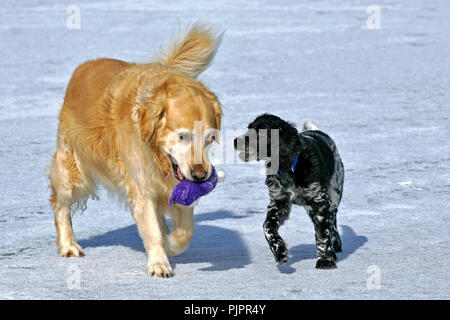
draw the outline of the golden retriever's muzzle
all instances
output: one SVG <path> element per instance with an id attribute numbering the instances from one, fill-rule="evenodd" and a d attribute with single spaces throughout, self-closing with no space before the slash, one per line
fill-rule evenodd
<path id="1" fill-rule="evenodd" d="M 193 181 L 203 181 L 208 179 L 210 175 L 211 171 L 211 165 L 210 163 L 207 170 L 205 167 L 203 164 L 193 164 L 188 166 L 189 170 L 185 176 L 179 165 L 177 160 L 172 156 L 170 156 L 173 174 L 175 178 L 181 182 L 185 180 L 185 179 Z"/>

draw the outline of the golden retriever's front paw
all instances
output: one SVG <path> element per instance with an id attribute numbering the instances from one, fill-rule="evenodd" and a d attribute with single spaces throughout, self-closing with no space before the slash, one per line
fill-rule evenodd
<path id="1" fill-rule="evenodd" d="M 67 245 L 60 245 L 59 248 L 59 252 L 60 256 L 67 257 L 83 257 L 84 255 L 84 253 L 81 247 L 81 246 L 76 243 L 71 243 Z"/>
<path id="2" fill-rule="evenodd" d="M 171 256 L 175 256 L 180 254 L 185 251 L 188 247 L 191 239 L 193 235 L 193 230 L 189 229 L 190 230 L 182 230 L 176 229 L 168 236 L 167 243 L 167 248 L 166 250 L 170 257 Z"/>
<path id="3" fill-rule="evenodd" d="M 153 262 L 148 264 L 148 271 L 149 275 L 154 276 L 160 277 L 167 278 L 173 277 L 174 274 L 172 269 L 169 263 L 165 262 Z"/>

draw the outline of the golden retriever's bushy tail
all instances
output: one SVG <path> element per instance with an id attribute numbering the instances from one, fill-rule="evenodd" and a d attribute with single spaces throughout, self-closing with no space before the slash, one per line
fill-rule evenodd
<path id="1" fill-rule="evenodd" d="M 220 44 L 222 38 L 222 34 L 217 34 L 211 30 L 211 28 L 206 25 L 196 23 L 190 27 L 185 35 L 174 41 L 172 43 L 169 49 L 159 61 L 161 64 L 171 66 L 179 69 L 195 78 L 209 66 L 213 59 Z"/>

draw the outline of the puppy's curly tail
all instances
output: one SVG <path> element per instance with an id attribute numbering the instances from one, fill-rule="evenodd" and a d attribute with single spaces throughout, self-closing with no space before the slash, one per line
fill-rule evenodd
<path id="1" fill-rule="evenodd" d="M 303 125 L 302 127 L 302 131 L 315 130 L 319 130 L 319 128 L 317 124 L 311 120 L 307 120 Z"/>
<path id="2" fill-rule="evenodd" d="M 158 60 L 161 64 L 178 68 L 192 77 L 195 78 L 209 66 L 213 59 L 220 44 L 223 34 L 217 34 L 211 30 L 211 28 L 206 25 L 196 23 L 189 28 L 186 34 L 178 39 L 173 41 L 166 53 Z"/>

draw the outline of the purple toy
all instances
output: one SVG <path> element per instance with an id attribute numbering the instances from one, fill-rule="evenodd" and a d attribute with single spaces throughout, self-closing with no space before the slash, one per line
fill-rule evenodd
<path id="1" fill-rule="evenodd" d="M 174 202 L 184 206 L 189 206 L 193 204 L 196 200 L 212 191 L 216 186 L 218 181 L 218 177 L 216 171 L 214 167 L 212 167 L 211 177 L 207 180 L 202 182 L 196 182 L 188 180 L 184 180 L 178 184 L 173 188 L 171 197 L 169 200 L 169 205 L 173 206 Z"/>

